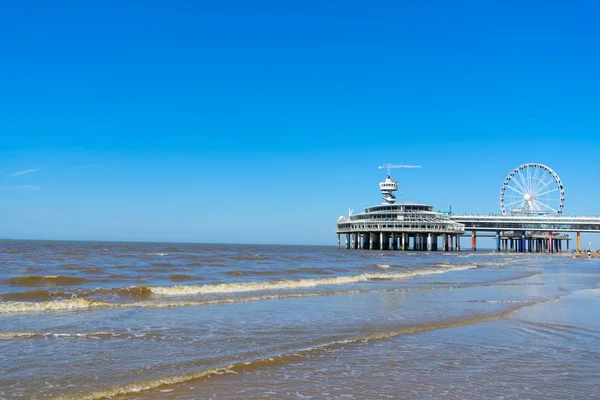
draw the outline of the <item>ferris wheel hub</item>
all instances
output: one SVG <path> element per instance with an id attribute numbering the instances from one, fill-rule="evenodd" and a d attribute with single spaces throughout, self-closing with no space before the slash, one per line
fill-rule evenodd
<path id="1" fill-rule="evenodd" d="M 531 198 L 530 193 L 529 195 L 528 193 L 524 195 L 524 199 L 525 201 L 529 201 Z"/>

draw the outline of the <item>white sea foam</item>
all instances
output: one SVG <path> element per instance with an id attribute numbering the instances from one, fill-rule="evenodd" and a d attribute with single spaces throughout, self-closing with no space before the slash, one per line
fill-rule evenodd
<path id="1" fill-rule="evenodd" d="M 145 333 L 138 334 L 111 332 L 94 332 L 72 333 L 35 332 L 0 332 L 0 340 L 5 339 L 5 340 L 18 339 L 32 339 L 39 338 L 45 339 L 54 338 L 85 338 L 100 339 L 104 338 L 113 339 L 120 339 L 143 338 L 147 336 Z M 161 335 L 155 334 L 151 334 L 150 337 L 156 337 Z"/>
<path id="2" fill-rule="evenodd" d="M 463 266 L 447 266 L 431 269 L 400 273 L 365 273 L 358 275 L 333 277 L 313 279 L 287 280 L 271 282 L 255 282 L 233 283 L 161 287 L 148 287 L 152 294 L 164 296 L 174 296 L 206 294 L 241 293 L 241 292 L 262 291 L 310 288 L 327 285 L 340 285 L 378 280 L 399 280 L 412 278 L 418 276 L 430 275 L 475 268 L 477 267 L 473 265 L 467 265 Z"/>
<path id="3" fill-rule="evenodd" d="M 0 302 L 0 314 L 23 313 L 38 312 L 58 310 L 81 310 L 95 308 L 102 308 L 111 307 L 111 303 L 99 301 L 95 301 L 84 298 L 78 298 L 74 299 L 39 302 L 18 302 L 12 301 L 4 302 Z"/>
<path id="4" fill-rule="evenodd" d="M 440 267 L 433 269 L 401 273 L 368 273 L 352 276 L 315 279 L 288 280 L 273 282 L 253 282 L 206 285 L 196 286 L 151 287 L 147 288 L 151 293 L 162 296 L 179 296 L 203 294 L 220 294 L 291 289 L 311 288 L 326 285 L 339 285 L 380 280 L 401 280 L 419 276 L 430 275 L 475 268 L 475 266 L 467 266 Z M 73 299 L 36 302 L 0 301 L 0 314 L 31 313 L 53 311 L 71 311 L 107 308 L 167 308 L 221 304 L 277 299 L 360 293 L 354 290 L 320 293 L 288 293 L 243 297 L 235 297 L 222 299 L 208 300 L 176 301 L 144 301 L 125 303 L 115 303 L 103 301 L 92 300 L 82 297 Z"/>

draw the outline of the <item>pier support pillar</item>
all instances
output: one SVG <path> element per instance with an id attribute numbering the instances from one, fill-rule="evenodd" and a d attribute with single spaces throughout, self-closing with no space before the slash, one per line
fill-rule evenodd
<path id="1" fill-rule="evenodd" d="M 427 236 L 427 249 L 428 251 L 432 251 L 432 237 L 431 233 L 428 233 Z"/>
<path id="2" fill-rule="evenodd" d="M 569 241 L 570 237 L 568 236 L 567 235 L 566 244 L 566 249 L 568 253 L 569 251 L 569 247 L 570 243 L 569 245 L 570 239 Z"/>
<path id="3" fill-rule="evenodd" d="M 476 251 L 476 231 L 473 230 L 471 236 L 472 247 L 472 251 Z"/>
<path id="4" fill-rule="evenodd" d="M 500 233 L 498 230 L 496 233 L 496 251 L 500 252 L 501 248 L 500 239 Z"/>
<path id="5" fill-rule="evenodd" d="M 380 239 L 379 237 L 380 241 L 379 242 L 380 246 L 380 250 L 383 250 L 384 248 L 384 236 L 383 232 L 380 232 Z"/>
<path id="6" fill-rule="evenodd" d="M 345 247 L 346 249 L 350 249 L 350 234 L 348 233 L 346 234 Z"/>
<path id="7" fill-rule="evenodd" d="M 553 237 L 551 230 L 548 235 L 549 247 L 549 253 L 553 253 L 554 252 L 554 248 Z"/>
<path id="8" fill-rule="evenodd" d="M 371 232 L 370 234 L 369 232 L 369 249 L 372 250 L 374 249 L 374 242 L 373 244 L 375 234 Z"/>
<path id="9" fill-rule="evenodd" d="M 402 251 L 405 251 L 406 249 L 407 235 L 406 233 L 402 233 L 401 242 L 402 240 L 401 247 Z"/>
<path id="10" fill-rule="evenodd" d="M 525 252 L 526 241 L 525 238 L 525 234 L 526 233 L 522 232 L 521 237 L 521 252 Z"/>
<path id="11" fill-rule="evenodd" d="M 461 238 L 460 235 L 457 234 L 456 237 L 456 251 L 459 252 L 461 251 L 460 238 Z"/>
<path id="12" fill-rule="evenodd" d="M 338 232 L 337 237 L 337 247 L 339 250 L 341 246 L 340 245 L 340 235 Z"/>
<path id="13" fill-rule="evenodd" d="M 578 252 L 581 251 L 581 241 L 580 232 L 577 232 L 577 250 Z"/>

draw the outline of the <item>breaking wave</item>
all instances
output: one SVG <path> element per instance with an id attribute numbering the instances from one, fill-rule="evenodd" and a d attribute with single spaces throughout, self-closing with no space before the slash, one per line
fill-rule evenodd
<path id="1" fill-rule="evenodd" d="M 84 296 L 103 294 L 115 294 L 136 299 L 148 299 L 154 295 L 161 296 L 180 296 L 204 294 L 227 294 L 262 291 L 309 288 L 327 285 L 339 285 L 380 280 L 398 280 L 407 279 L 418 276 L 438 274 L 446 272 L 475 268 L 473 265 L 440 269 L 435 269 L 401 273 L 367 273 L 358 275 L 315 279 L 288 280 L 272 282 L 260 282 L 228 283 L 166 287 L 136 286 L 121 288 L 102 288 L 80 293 L 80 297 L 75 298 L 76 294 L 69 294 L 73 298 L 62 300 L 37 301 L 0 301 L 0 314 L 29 313 L 52 311 L 64 311 L 85 310 L 107 308 L 165 308 L 246 302 L 275 299 L 351 294 L 367 292 L 371 290 L 356 290 L 334 291 L 315 293 L 295 293 L 237 297 L 232 297 L 221 299 L 178 301 L 138 301 L 118 303 L 107 301 L 90 299 Z M 26 295 L 14 294 L 10 300 L 44 300 L 49 292 L 35 291 Z"/>
<path id="2" fill-rule="evenodd" d="M 112 339 L 150 338 L 157 338 L 165 336 L 158 333 L 144 333 L 136 334 L 128 333 L 106 332 L 69 333 L 36 332 L 0 332 L 0 340 L 31 339 L 65 338 Z"/>
<path id="3" fill-rule="evenodd" d="M 208 294 L 237 293 L 244 292 L 310 288 L 327 285 L 338 285 L 365 282 L 380 280 L 400 280 L 412 278 L 418 276 L 430 275 L 475 268 L 477 267 L 472 265 L 459 266 L 400 273 L 366 273 L 358 275 L 332 277 L 312 279 L 287 280 L 271 282 L 259 282 L 227 283 L 200 285 L 179 286 L 163 287 L 159 286 L 153 287 L 148 287 L 152 294 L 163 296 L 174 296 Z"/>
<path id="4" fill-rule="evenodd" d="M 171 308 L 191 306 L 197 306 L 238 303 L 251 302 L 265 300 L 287 299 L 291 298 L 328 296 L 360 293 L 360 291 L 342 291 L 322 293 L 304 293 L 273 295 L 254 296 L 208 300 L 184 301 L 176 301 L 156 302 L 142 301 L 126 303 L 117 303 L 80 298 L 67 300 L 39 302 L 0 302 L 0 314 L 30 313 L 52 311 L 71 311 L 112 308 Z"/>
<path id="5" fill-rule="evenodd" d="M 26 313 L 65 310 L 82 310 L 94 308 L 103 308 L 112 307 L 113 303 L 92 300 L 84 298 L 75 298 L 77 299 L 47 301 L 43 302 L 17 302 L 13 301 L 7 302 L 0 302 L 0 314 Z"/>

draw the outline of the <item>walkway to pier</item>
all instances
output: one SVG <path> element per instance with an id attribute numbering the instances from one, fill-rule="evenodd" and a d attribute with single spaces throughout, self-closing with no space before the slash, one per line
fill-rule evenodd
<path id="1" fill-rule="evenodd" d="M 561 235 L 557 232 L 574 232 L 577 236 L 577 251 L 581 250 L 580 232 L 600 233 L 600 217 L 534 216 L 488 215 L 451 215 L 451 219 L 464 225 L 466 231 L 471 231 L 472 250 L 477 250 L 477 236 L 479 231 L 486 237 L 493 232 L 492 237 L 496 237 L 496 251 L 532 252 L 560 252 L 569 249 L 569 241 L 573 239 L 567 235 Z"/>

